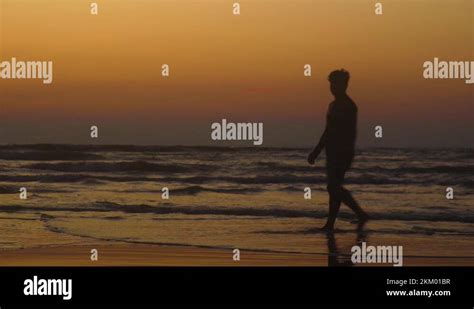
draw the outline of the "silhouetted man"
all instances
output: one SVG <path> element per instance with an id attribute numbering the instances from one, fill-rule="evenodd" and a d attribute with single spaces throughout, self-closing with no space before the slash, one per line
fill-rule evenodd
<path id="1" fill-rule="evenodd" d="M 368 215 L 362 210 L 349 191 L 342 186 L 344 181 L 345 173 L 350 167 L 354 158 L 357 122 L 357 107 L 350 97 L 346 94 L 349 78 L 349 73 L 343 69 L 334 71 L 329 75 L 330 89 L 335 99 L 329 106 L 327 114 L 326 128 L 314 150 L 308 155 L 308 162 L 313 165 L 315 160 L 325 147 L 326 153 L 327 188 L 329 195 L 329 216 L 323 230 L 333 230 L 335 222 L 341 203 L 342 202 L 352 209 L 358 217 L 360 229 L 368 219 Z"/>

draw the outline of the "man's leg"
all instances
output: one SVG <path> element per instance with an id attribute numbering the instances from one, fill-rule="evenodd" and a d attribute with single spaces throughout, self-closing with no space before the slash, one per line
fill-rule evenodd
<path id="1" fill-rule="evenodd" d="M 329 198 L 329 213 L 328 218 L 326 223 L 322 229 L 325 230 L 332 230 L 334 229 L 334 225 L 340 208 L 341 202 L 341 201 L 337 195 L 333 193 L 329 193 L 330 197 Z"/>
<path id="2" fill-rule="evenodd" d="M 349 190 L 345 189 L 341 184 L 340 197 L 341 201 L 351 209 L 357 215 L 359 222 L 359 226 L 363 226 L 368 219 L 368 215 L 364 212 L 357 202 L 353 197 Z M 346 170 L 345 169 L 343 175 L 342 173 L 342 178 L 341 183 L 343 183 Z"/>
<path id="3" fill-rule="evenodd" d="M 349 191 L 343 187 L 341 187 L 341 201 L 351 209 L 358 217 L 366 215 L 357 202 L 353 197 Z"/>
<path id="4" fill-rule="evenodd" d="M 344 172 L 342 169 L 329 166 L 326 167 L 327 173 L 327 181 L 328 183 L 327 188 L 329 195 L 329 213 L 327 221 L 325 225 L 322 229 L 325 230 L 333 230 L 334 226 L 340 207 L 341 203 L 342 187 L 342 183 Z"/>

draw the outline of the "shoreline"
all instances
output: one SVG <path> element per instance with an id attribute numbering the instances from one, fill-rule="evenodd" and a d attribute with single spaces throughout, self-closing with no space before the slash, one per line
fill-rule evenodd
<path id="1" fill-rule="evenodd" d="M 309 254 L 285 253 L 263 252 L 240 250 L 241 261 L 233 261 L 233 249 L 219 249 L 188 246 L 143 244 L 118 243 L 110 243 L 105 241 L 87 244 L 76 244 L 38 247 L 19 249 L 6 249 L 0 251 L 0 267 L 7 266 L 87 266 L 95 267 L 100 266 L 293 266 L 323 266 L 327 261 L 327 255 Z M 98 261 L 91 261 L 91 249 L 98 249 Z"/>
<path id="2" fill-rule="evenodd" d="M 0 251 L 0 267 L 29 266 L 43 267 L 66 266 L 87 266 L 91 267 L 104 266 L 132 266 L 196 267 L 244 266 L 251 267 L 289 267 L 314 266 L 318 267 L 339 266 L 346 266 L 350 258 L 344 256 L 345 264 L 334 264 L 336 257 L 324 254 L 308 254 L 263 252 L 240 250 L 240 261 L 233 261 L 233 249 L 217 249 L 186 246 L 111 243 L 103 241 L 86 244 L 74 244 L 17 249 L 7 249 Z M 404 266 L 474 266 L 474 258 L 464 257 L 404 257 Z M 91 249 L 98 249 L 98 261 L 91 261 Z M 390 264 L 361 264 L 356 267 L 391 266 Z"/>

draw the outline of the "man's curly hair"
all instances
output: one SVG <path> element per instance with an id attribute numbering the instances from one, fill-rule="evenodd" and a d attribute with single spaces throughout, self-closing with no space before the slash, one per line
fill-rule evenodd
<path id="1" fill-rule="evenodd" d="M 331 83 L 338 84 L 342 84 L 347 85 L 349 81 L 350 77 L 350 76 L 349 72 L 343 69 L 339 69 L 341 70 L 336 70 L 330 73 L 328 77 L 328 79 Z"/>

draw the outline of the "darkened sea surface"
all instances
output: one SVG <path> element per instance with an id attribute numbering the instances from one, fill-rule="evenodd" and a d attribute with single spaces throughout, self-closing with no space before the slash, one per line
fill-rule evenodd
<path id="1" fill-rule="evenodd" d="M 153 146 L 3 145 L 0 149 L 0 249 L 58 245 L 81 240 L 106 240 L 136 243 L 148 243 L 302 253 L 327 254 L 323 251 L 325 239 L 317 229 L 325 223 L 328 199 L 325 182 L 324 157 L 318 159 L 315 166 L 309 166 L 306 161 L 308 149 Z M 474 149 L 386 149 L 359 149 L 352 168 L 346 176 L 347 187 L 372 218 L 366 226 L 368 240 L 390 245 L 403 243 L 405 256 L 454 257 L 474 257 Z M 336 233 L 340 246 L 349 248 L 355 241 L 354 217 L 347 207 L 341 205 L 341 213 L 336 225 Z M 170 200 L 162 200 L 162 187 L 169 187 Z M 446 187 L 454 188 L 454 200 L 446 199 Z M 304 199 L 304 187 L 312 188 L 312 199 Z M 21 186 L 29 192 L 26 201 L 19 198 Z"/>

